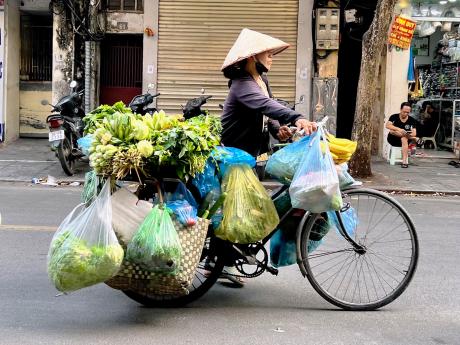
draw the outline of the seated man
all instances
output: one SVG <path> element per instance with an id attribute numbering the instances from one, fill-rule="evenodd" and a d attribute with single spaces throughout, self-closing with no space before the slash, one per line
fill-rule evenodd
<path id="1" fill-rule="evenodd" d="M 400 109 L 400 113 L 391 115 L 389 119 L 386 124 L 386 128 L 390 130 L 387 140 L 389 144 L 393 146 L 402 148 L 402 155 L 403 161 L 401 165 L 402 168 L 408 168 L 408 146 L 410 140 L 416 140 L 416 131 L 417 121 L 409 116 L 411 110 L 411 106 L 409 102 L 402 102 Z"/>

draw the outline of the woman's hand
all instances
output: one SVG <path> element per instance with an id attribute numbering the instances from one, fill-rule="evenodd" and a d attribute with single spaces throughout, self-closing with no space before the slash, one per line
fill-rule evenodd
<path id="1" fill-rule="evenodd" d="M 281 126 L 278 131 L 277 136 L 280 141 L 285 141 L 289 139 L 292 135 L 292 133 L 288 126 Z"/>
<path id="2" fill-rule="evenodd" d="M 304 130 L 306 136 L 317 130 L 317 125 L 315 122 L 311 122 L 305 119 L 300 119 L 296 121 L 295 124 L 297 126 L 298 130 Z"/>

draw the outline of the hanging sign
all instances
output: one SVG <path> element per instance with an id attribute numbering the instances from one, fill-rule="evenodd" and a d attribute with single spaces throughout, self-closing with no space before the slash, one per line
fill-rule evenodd
<path id="1" fill-rule="evenodd" d="M 403 49 L 409 49 L 416 25 L 416 22 L 406 18 L 400 16 L 396 16 L 393 22 L 389 35 L 389 41 L 388 39 L 389 44 L 399 47 Z"/>

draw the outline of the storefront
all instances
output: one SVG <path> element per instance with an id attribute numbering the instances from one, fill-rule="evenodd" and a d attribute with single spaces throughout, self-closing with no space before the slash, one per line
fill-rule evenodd
<path id="1" fill-rule="evenodd" d="M 419 121 L 418 135 L 422 138 L 422 148 L 449 151 L 459 154 L 460 146 L 460 78 L 459 74 L 460 64 L 460 5 L 457 6 L 454 2 L 440 1 L 440 4 L 430 5 L 416 3 L 412 5 L 412 19 L 417 20 L 417 30 L 412 40 L 413 68 L 409 67 L 409 93 L 408 98 L 413 104 L 412 116 Z"/>

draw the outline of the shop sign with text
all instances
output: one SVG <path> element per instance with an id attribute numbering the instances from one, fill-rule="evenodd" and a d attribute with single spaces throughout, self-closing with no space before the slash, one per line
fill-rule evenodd
<path id="1" fill-rule="evenodd" d="M 395 46 L 399 47 L 403 49 L 409 49 L 416 25 L 416 22 L 406 18 L 400 16 L 396 16 L 393 22 L 389 35 L 389 39 L 388 43 Z"/>

